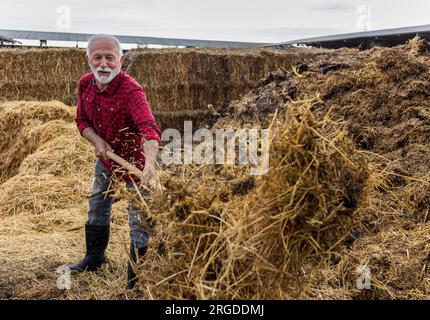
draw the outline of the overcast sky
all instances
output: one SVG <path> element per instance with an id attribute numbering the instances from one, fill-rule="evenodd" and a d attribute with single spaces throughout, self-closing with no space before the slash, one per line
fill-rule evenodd
<path id="1" fill-rule="evenodd" d="M 430 0 L 313 0 L 288 1 L 284 0 L 121 0 L 0 0 L 0 28 L 11 29 L 97 33 L 183 38 L 231 40 L 265 42 L 278 42 L 312 36 L 359 31 L 367 26 L 371 30 L 385 28 L 430 24 Z M 369 21 L 364 25 L 359 20 L 364 18 L 356 10 L 362 5 L 367 5 L 370 10 Z M 65 8 L 70 8 L 70 26 L 67 21 Z"/>

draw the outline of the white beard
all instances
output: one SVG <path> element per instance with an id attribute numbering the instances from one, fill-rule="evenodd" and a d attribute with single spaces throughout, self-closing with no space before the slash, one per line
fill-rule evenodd
<path id="1" fill-rule="evenodd" d="M 121 65 L 120 65 L 115 69 L 114 70 L 108 67 L 104 68 L 100 67 L 95 68 L 92 66 L 90 66 L 92 72 L 97 80 L 100 84 L 107 84 L 111 82 L 119 73 L 121 69 Z M 107 71 L 111 73 L 107 76 L 100 76 L 98 73 L 98 71 Z"/>

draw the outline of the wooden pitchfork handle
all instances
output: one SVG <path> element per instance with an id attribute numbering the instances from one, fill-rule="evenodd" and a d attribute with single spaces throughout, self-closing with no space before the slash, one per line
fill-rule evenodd
<path id="1" fill-rule="evenodd" d="M 109 158 L 117 163 L 127 170 L 131 173 L 135 175 L 140 178 L 143 176 L 143 172 L 137 168 L 137 167 L 132 164 L 114 153 L 110 151 L 107 151 L 106 153 Z"/>
<path id="2" fill-rule="evenodd" d="M 129 162 L 114 153 L 110 151 L 105 152 L 109 158 L 117 163 L 127 170 L 131 173 L 140 178 L 143 176 L 143 172 L 135 166 Z M 155 189 L 163 190 L 163 188 L 160 181 L 158 177 L 157 176 L 156 182 L 154 182 L 150 183 L 150 187 L 152 187 Z"/>

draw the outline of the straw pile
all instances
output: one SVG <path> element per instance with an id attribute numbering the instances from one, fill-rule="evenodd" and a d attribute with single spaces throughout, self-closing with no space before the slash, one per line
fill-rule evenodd
<path id="1" fill-rule="evenodd" d="M 99 298 L 109 293 L 113 287 L 123 297 L 122 288 L 125 281 L 127 231 L 126 201 L 117 201 L 114 205 L 112 220 L 112 236 L 109 255 L 113 260 L 114 272 L 107 270 L 108 279 L 101 279 L 94 275 L 93 279 L 74 277 L 73 282 L 81 291 L 85 288 L 85 295 L 59 290 L 55 284 L 59 275 L 55 270 L 61 265 L 81 259 L 84 252 L 83 227 L 86 221 L 87 209 L 87 198 L 90 193 L 95 160 L 93 147 L 81 139 L 73 120 L 75 111 L 60 102 L 51 102 L 8 102 L 0 104 L 0 126 L 2 134 L 1 160 L 3 179 L 0 190 L 0 262 L 2 273 L 0 281 L 0 298 L 22 298 L 26 299 L 39 298 Z M 115 280 L 111 288 L 101 289 L 103 283 L 110 278 Z"/>
<path id="2" fill-rule="evenodd" d="M 8 102 L 0 103 L 0 133 L 1 137 L 0 144 L 0 183 L 15 175 L 22 161 L 29 155 L 35 151 L 39 143 L 43 143 L 62 131 L 52 133 L 52 128 L 50 128 L 50 121 L 60 119 L 70 122 L 74 120 L 74 114 L 73 110 L 60 102 L 54 101 L 50 102 Z"/>
<path id="3" fill-rule="evenodd" d="M 327 118 L 316 120 L 310 110 L 312 103 L 292 104 L 273 121 L 269 174 L 257 177 L 251 176 L 247 167 L 191 167 L 179 168 L 165 177 L 166 192 L 151 200 L 152 216 L 158 223 L 148 260 L 142 265 L 141 281 L 149 296 L 154 298 L 197 299 L 278 299 L 289 298 L 297 294 L 300 284 L 296 281 L 301 265 L 305 259 L 329 249 L 339 240 L 338 226 L 347 223 L 360 201 L 367 178 L 367 168 L 363 158 L 355 152 L 352 144 L 338 125 Z"/>

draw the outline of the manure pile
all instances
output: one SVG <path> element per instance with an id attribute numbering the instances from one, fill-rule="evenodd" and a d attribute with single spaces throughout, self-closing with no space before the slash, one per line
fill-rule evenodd
<path id="1" fill-rule="evenodd" d="M 407 44 L 392 48 L 376 48 L 366 51 L 343 49 L 299 56 L 294 66 L 273 70 L 240 99 L 216 108 L 218 120 L 212 128 L 271 128 L 270 166 L 267 175 L 252 176 L 248 166 L 172 165 L 162 168 L 161 175 L 165 193 L 155 193 L 140 204 L 149 211 L 152 236 L 148 253 L 138 272 L 144 299 L 393 299 L 428 298 L 430 288 L 428 264 L 430 244 L 429 202 L 430 180 L 430 101 L 430 45 L 421 39 L 415 39 Z M 73 114 L 60 102 L 5 102 L 0 105 L 0 168 L 2 173 L 0 177 L 0 298 L 7 298 L 124 299 L 137 297 L 124 293 L 125 274 L 128 239 L 125 193 L 118 187 L 112 222 L 112 240 L 106 252 L 111 261 L 97 273 L 74 276 L 70 291 L 56 289 L 56 267 L 81 257 L 83 253 L 83 229 L 95 158 L 91 146 L 80 138 L 72 122 Z M 372 290 L 358 290 L 356 281 L 363 266 L 370 267 Z"/>

